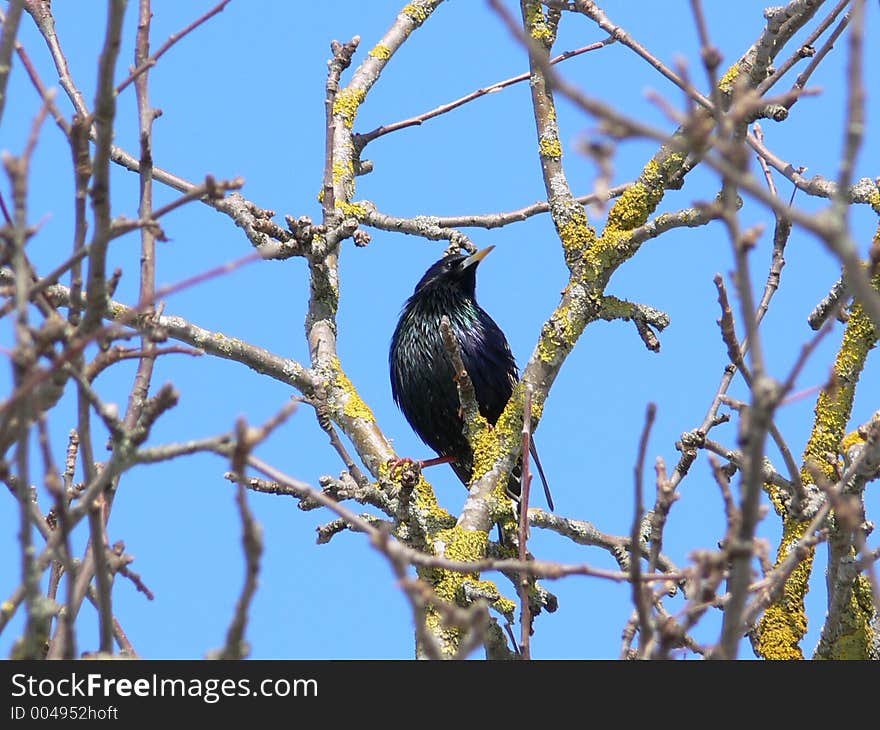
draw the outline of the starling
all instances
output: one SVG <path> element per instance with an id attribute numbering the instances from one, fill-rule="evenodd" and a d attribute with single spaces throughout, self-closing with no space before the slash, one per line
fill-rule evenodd
<path id="1" fill-rule="evenodd" d="M 472 478 L 473 453 L 465 432 L 453 365 L 445 349 L 440 329 L 442 317 L 446 316 L 459 346 L 464 365 L 472 382 L 481 415 L 493 426 L 504 409 L 519 378 L 517 367 L 506 337 L 496 323 L 477 303 L 475 293 L 477 264 L 495 247 L 490 246 L 468 256 L 460 254 L 445 256 L 428 269 L 405 304 L 391 341 L 389 363 L 393 398 L 414 430 L 424 442 L 441 456 L 448 458 L 456 474 L 466 487 Z M 511 474 L 507 490 L 515 499 L 520 493 L 521 460 Z M 543 484 L 548 505 L 553 511 L 553 503 L 533 441 L 531 452 Z"/>

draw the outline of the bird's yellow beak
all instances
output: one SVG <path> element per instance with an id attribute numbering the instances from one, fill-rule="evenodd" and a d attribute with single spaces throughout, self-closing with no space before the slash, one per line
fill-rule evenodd
<path id="1" fill-rule="evenodd" d="M 476 264 L 483 260 L 495 247 L 495 245 L 491 245 L 478 251 L 471 255 L 462 262 L 462 269 Z"/>

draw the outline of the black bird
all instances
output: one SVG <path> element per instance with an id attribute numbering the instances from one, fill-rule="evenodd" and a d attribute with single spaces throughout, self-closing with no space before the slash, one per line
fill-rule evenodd
<path id="1" fill-rule="evenodd" d="M 393 398 L 414 430 L 424 442 L 441 456 L 452 458 L 451 466 L 461 481 L 467 486 L 472 476 L 473 453 L 465 433 L 453 366 L 445 349 L 440 328 L 441 318 L 446 315 L 459 346 L 463 362 L 472 382 L 480 412 L 493 426 L 504 409 L 519 378 L 517 367 L 506 337 L 496 323 L 477 303 L 475 295 L 477 265 L 495 246 L 490 246 L 468 256 L 460 254 L 445 256 L 428 269 L 405 304 L 391 341 L 389 360 Z M 553 510 L 552 498 L 533 441 L 530 450 L 543 484 L 548 506 Z M 521 460 L 509 479 L 508 490 L 514 498 L 520 495 Z"/>

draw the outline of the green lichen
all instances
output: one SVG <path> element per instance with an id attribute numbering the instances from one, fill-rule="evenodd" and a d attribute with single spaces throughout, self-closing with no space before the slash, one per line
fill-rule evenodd
<path id="1" fill-rule="evenodd" d="M 328 276 L 326 271 L 322 271 L 317 265 L 313 270 L 313 292 L 315 311 L 322 310 L 319 318 L 335 318 L 338 311 L 339 301 L 339 289 L 337 280 Z M 324 243 L 324 237 L 316 235 L 313 239 L 313 245 L 317 246 Z M 336 325 L 335 319 L 327 322 L 335 333 Z M 310 321 L 314 315 L 309 314 Z"/>
<path id="2" fill-rule="evenodd" d="M 854 582 L 849 602 L 842 610 L 839 620 L 839 631 L 830 643 L 821 642 L 816 653 L 816 659 L 847 660 L 864 660 L 871 657 L 873 640 L 872 620 L 874 616 L 874 606 L 870 582 L 866 576 L 858 576 Z"/>
<path id="3" fill-rule="evenodd" d="M 650 172 L 655 175 L 660 175 L 659 179 L 654 178 L 653 182 L 654 186 L 658 184 L 665 185 L 667 181 L 671 180 L 679 174 L 687 158 L 685 154 L 677 152 L 666 154 L 660 165 L 655 167 L 649 164 L 643 174 Z"/>
<path id="4" fill-rule="evenodd" d="M 381 44 L 377 44 L 368 54 L 370 56 L 382 60 L 386 60 L 391 57 L 392 53 L 391 49 Z"/>
<path id="5" fill-rule="evenodd" d="M 494 582 L 487 580 L 481 580 L 477 581 L 464 581 L 478 594 L 486 597 L 490 602 L 493 609 L 503 616 L 508 622 L 513 623 L 517 604 L 512 600 L 502 595 Z"/>
<path id="6" fill-rule="evenodd" d="M 552 313 L 549 322 L 545 324 L 538 345 L 538 354 L 541 360 L 549 364 L 555 364 L 566 354 L 571 351 L 580 332 L 573 322 L 570 306 L 562 305 Z"/>
<path id="7" fill-rule="evenodd" d="M 359 108 L 366 96 L 366 92 L 361 88 L 346 87 L 337 94 L 333 107 L 333 114 L 342 118 L 343 122 L 347 128 L 352 129 Z"/>
<path id="8" fill-rule="evenodd" d="M 412 2 L 408 4 L 401 10 L 400 15 L 406 16 L 413 20 L 417 26 L 421 25 L 429 16 L 431 14 L 431 10 L 427 7 L 417 2 Z"/>
<path id="9" fill-rule="evenodd" d="M 602 318 L 610 321 L 616 319 L 627 320 L 633 317 L 634 312 L 634 308 L 631 302 L 611 296 L 607 296 L 602 299 Z"/>

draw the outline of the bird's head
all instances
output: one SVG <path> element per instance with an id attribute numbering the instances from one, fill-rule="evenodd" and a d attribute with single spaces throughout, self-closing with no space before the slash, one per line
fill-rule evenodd
<path id="1" fill-rule="evenodd" d="M 476 282 L 476 268 L 480 261 L 484 258 L 495 248 L 494 244 L 469 255 L 457 254 L 445 256 L 431 266 L 415 287 L 415 294 L 436 289 L 449 289 L 459 291 L 470 298 L 474 298 Z"/>

